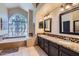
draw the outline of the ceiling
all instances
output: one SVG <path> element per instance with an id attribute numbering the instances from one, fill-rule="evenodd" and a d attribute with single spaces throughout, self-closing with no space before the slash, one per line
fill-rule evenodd
<path id="1" fill-rule="evenodd" d="M 34 6 L 36 6 L 37 7 L 36 14 L 38 17 L 43 17 L 49 14 L 52 11 L 61 5 L 61 3 L 40 3 L 40 4 L 39 3 L 4 3 L 4 4 L 8 8 L 20 7 L 26 11 L 29 9 L 34 10 L 35 8 Z M 37 7 L 38 6 L 38 7 Z"/>
<path id="2" fill-rule="evenodd" d="M 39 11 L 38 10 L 36 14 L 37 16 L 38 17 L 43 17 L 47 15 L 51 12 L 57 8 L 61 6 L 61 3 L 47 3 L 45 4 L 41 7 Z"/>
<path id="3" fill-rule="evenodd" d="M 33 7 L 32 3 L 4 3 L 4 5 L 8 8 L 20 7 L 21 8 L 25 10 L 26 11 L 28 11 L 28 9 L 33 10 L 34 10 L 34 5 Z"/>
<path id="4" fill-rule="evenodd" d="M 40 3 L 32 3 L 35 8 L 37 8 Z"/>
<path id="5" fill-rule="evenodd" d="M 12 8 L 20 6 L 20 4 L 18 3 L 4 3 L 4 5 L 8 8 Z"/>

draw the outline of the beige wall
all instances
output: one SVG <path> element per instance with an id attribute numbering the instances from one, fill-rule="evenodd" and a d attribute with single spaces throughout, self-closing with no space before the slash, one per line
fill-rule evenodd
<path id="1" fill-rule="evenodd" d="M 35 34 L 39 33 L 43 33 L 44 31 L 44 29 L 42 27 L 40 30 L 39 26 L 39 22 L 44 21 L 43 19 L 37 19 L 36 17 L 36 21 L 35 30 Z"/>
<path id="2" fill-rule="evenodd" d="M 8 32 L 8 13 L 7 9 L 4 4 L 0 3 L 0 18 L 2 18 L 3 25 L 2 26 L 2 30 L 0 30 L 0 35 L 7 34 Z"/>
<path id="3" fill-rule="evenodd" d="M 31 10 L 29 10 L 28 13 L 29 25 L 29 33 L 33 33 L 34 35 L 35 31 L 35 26 L 33 22 L 33 11 Z"/>
<path id="4" fill-rule="evenodd" d="M 59 31 L 59 15 L 61 12 L 59 9 L 60 8 L 55 9 L 54 11 L 49 14 L 50 15 L 52 16 L 49 18 L 52 18 L 52 32 L 50 32 L 48 33 L 60 35 L 68 36 L 72 37 L 71 36 L 79 38 L 79 36 L 77 35 L 64 34 L 61 34 Z M 35 33 L 40 33 L 44 32 L 43 28 L 41 31 L 38 26 L 39 20 L 37 20 L 37 27 L 36 28 L 37 32 Z M 41 20 L 44 21 L 44 19 Z"/>
<path id="5" fill-rule="evenodd" d="M 28 12 L 24 10 L 19 7 L 14 7 L 16 8 L 9 8 L 8 11 L 8 17 L 10 18 L 12 15 L 17 14 L 21 14 L 25 16 L 27 19 L 28 17 Z"/>
<path id="6" fill-rule="evenodd" d="M 58 9 L 50 13 L 52 20 L 52 32 L 51 33 L 55 34 L 59 34 L 59 14 L 60 12 L 58 10 Z M 43 17 L 42 19 L 38 19 L 36 23 L 37 23 L 36 26 L 37 24 L 36 30 L 37 32 L 35 33 L 43 33 L 45 31 L 43 29 L 39 29 L 39 23 L 40 21 L 44 21 L 45 19 Z M 53 12 L 54 12 L 54 13 L 53 14 Z"/>

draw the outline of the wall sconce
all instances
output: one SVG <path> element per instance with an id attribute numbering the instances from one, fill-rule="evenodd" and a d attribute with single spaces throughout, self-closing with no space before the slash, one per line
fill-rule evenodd
<path id="1" fill-rule="evenodd" d="M 52 18 L 52 15 L 47 15 L 49 16 L 45 16 L 44 19 Z"/>

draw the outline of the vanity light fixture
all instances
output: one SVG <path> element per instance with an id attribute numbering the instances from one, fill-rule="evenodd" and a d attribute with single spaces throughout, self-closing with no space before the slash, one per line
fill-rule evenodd
<path id="1" fill-rule="evenodd" d="M 52 16 L 48 15 L 47 17 L 50 18 Z"/>
<path id="2" fill-rule="evenodd" d="M 60 9 L 61 7 L 61 11 L 67 10 L 71 8 L 72 7 L 72 3 L 68 3 L 61 5 Z"/>
<path id="3" fill-rule="evenodd" d="M 47 17 L 44 17 L 44 19 L 47 19 Z"/>
<path id="4" fill-rule="evenodd" d="M 64 11 L 65 9 L 63 5 L 61 5 L 60 10 L 60 11 Z"/>
<path id="5" fill-rule="evenodd" d="M 71 2 L 70 4 L 66 4 L 65 7 L 65 9 L 70 9 L 72 6 Z"/>
<path id="6" fill-rule="evenodd" d="M 44 19 L 52 18 L 52 15 L 47 15 L 49 16 L 45 16 Z"/>

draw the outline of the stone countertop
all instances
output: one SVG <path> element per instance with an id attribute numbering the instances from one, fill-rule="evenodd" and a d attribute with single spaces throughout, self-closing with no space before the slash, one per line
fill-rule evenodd
<path id="1" fill-rule="evenodd" d="M 79 53 L 79 43 L 75 43 L 70 41 L 68 41 L 61 39 L 49 36 L 45 35 L 37 35 L 39 36 L 46 39 L 47 40 L 48 40 L 57 44 L 70 49 L 71 50 L 76 52 Z"/>

